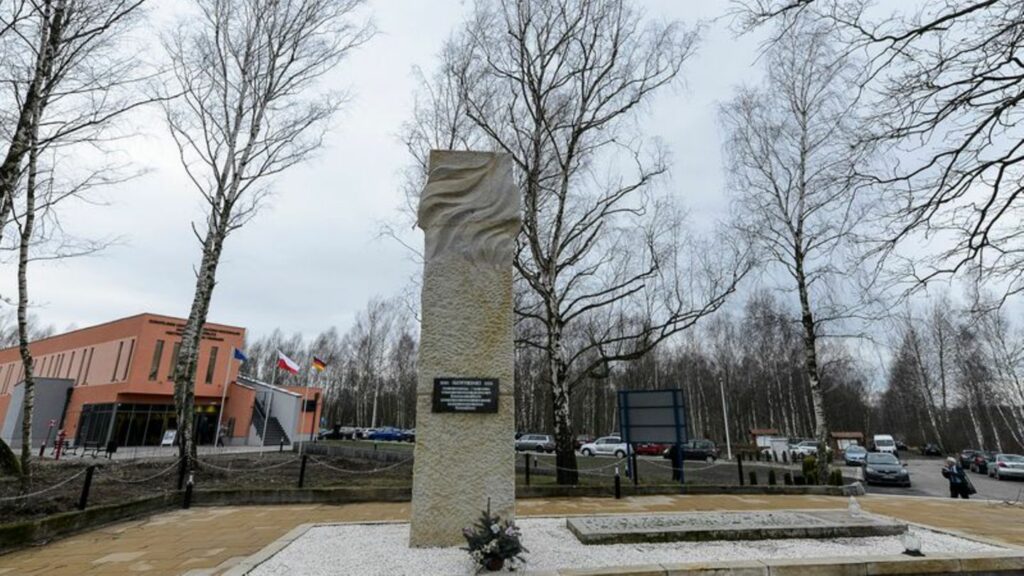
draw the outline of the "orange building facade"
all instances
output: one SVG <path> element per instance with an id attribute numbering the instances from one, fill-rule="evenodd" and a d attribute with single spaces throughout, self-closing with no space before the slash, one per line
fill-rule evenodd
<path id="1" fill-rule="evenodd" d="M 71 380 L 69 391 L 60 401 L 53 401 L 32 411 L 37 428 L 41 419 L 50 420 L 78 445 L 153 446 L 166 440 L 167 432 L 178 430 L 173 397 L 173 374 L 185 320 L 154 314 L 142 314 L 42 339 L 30 345 L 38 385 Z M 245 328 L 209 323 L 202 330 L 195 382 L 195 436 L 200 444 L 211 444 L 216 440 L 218 420 L 222 427 L 221 440 L 226 444 L 260 444 L 268 420 L 284 422 L 283 435 L 288 442 L 308 438 L 318 423 L 320 406 L 318 389 L 278 388 L 239 377 L 240 363 L 232 358 L 234 349 L 244 349 Z M 21 387 L 24 371 L 18 348 L 0 349 L 0 429 L 9 434 L 16 418 L 18 431 L 6 441 L 20 443 Z M 271 397 L 280 399 L 274 412 Z"/>

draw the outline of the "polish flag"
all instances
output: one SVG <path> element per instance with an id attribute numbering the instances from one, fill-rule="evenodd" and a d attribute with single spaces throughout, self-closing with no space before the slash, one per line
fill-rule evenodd
<path id="1" fill-rule="evenodd" d="M 278 352 L 278 356 L 277 367 L 293 374 L 299 374 L 299 365 L 291 359 L 279 351 Z"/>

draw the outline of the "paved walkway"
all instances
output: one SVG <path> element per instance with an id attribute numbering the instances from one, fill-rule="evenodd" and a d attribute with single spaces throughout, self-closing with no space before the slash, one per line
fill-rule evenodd
<path id="1" fill-rule="evenodd" d="M 142 574 L 148 576 L 186 574 L 190 576 L 218 574 L 302 524 L 320 522 L 407 521 L 410 509 L 409 503 L 381 503 L 337 506 L 306 505 L 199 508 L 169 512 L 141 520 L 122 523 L 58 541 L 48 545 L 0 557 L 0 575 Z M 847 507 L 847 499 L 821 496 L 647 496 L 617 500 L 600 498 L 520 500 L 517 505 L 520 516 L 725 510 L 811 509 Z M 987 502 L 879 496 L 869 496 L 858 499 L 865 510 L 988 540 L 1024 547 L 1024 507 Z"/>

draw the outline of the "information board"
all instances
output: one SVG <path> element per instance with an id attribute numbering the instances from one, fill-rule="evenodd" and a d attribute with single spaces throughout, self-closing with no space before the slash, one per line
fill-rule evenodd
<path id="1" fill-rule="evenodd" d="M 678 389 L 638 391 L 618 391 L 620 421 L 622 425 L 622 434 L 624 441 L 631 443 L 683 444 L 686 440 L 686 415 L 683 391 Z"/>
<path id="2" fill-rule="evenodd" d="M 432 412 L 481 413 L 497 413 L 498 407 L 499 385 L 498 379 L 478 378 L 450 378 L 435 378 L 432 399 Z"/>
<path id="3" fill-rule="evenodd" d="M 167 429 L 164 434 L 160 446 L 173 446 L 176 436 L 176 429 Z"/>

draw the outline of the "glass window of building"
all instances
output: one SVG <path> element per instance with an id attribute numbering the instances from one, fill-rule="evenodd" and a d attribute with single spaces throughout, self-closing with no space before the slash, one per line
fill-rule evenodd
<path id="1" fill-rule="evenodd" d="M 164 340 L 160 340 L 158 339 L 155 344 L 151 365 L 148 378 L 151 381 L 157 381 L 164 345 Z"/>
<path id="2" fill-rule="evenodd" d="M 211 350 L 206 372 L 205 379 L 205 384 L 213 384 L 213 378 L 216 366 L 216 362 L 218 353 L 218 347 L 214 346 Z"/>

